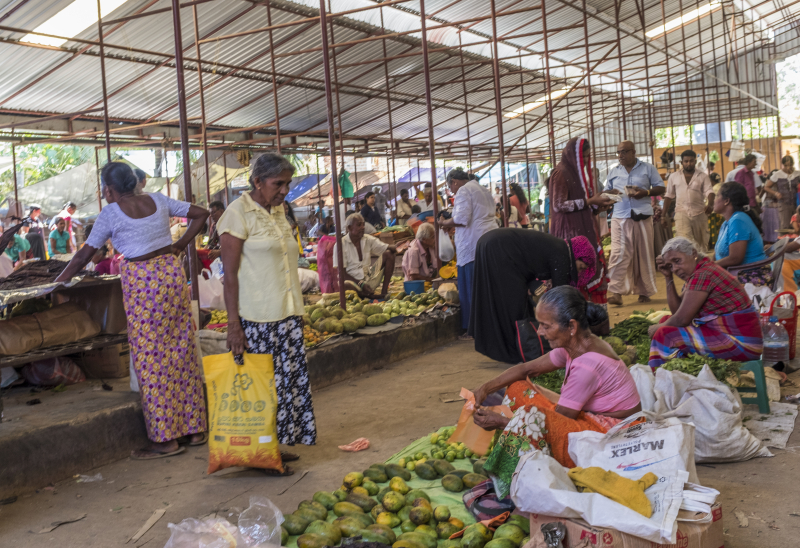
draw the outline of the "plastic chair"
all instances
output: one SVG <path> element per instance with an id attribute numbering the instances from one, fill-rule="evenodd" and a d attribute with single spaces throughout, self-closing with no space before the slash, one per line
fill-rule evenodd
<path id="1" fill-rule="evenodd" d="M 727 267 L 726 270 L 736 276 L 739 272 L 759 268 L 766 265 L 770 265 L 772 270 L 773 280 L 770 286 L 771 291 L 776 291 L 781 278 L 782 265 L 784 261 L 785 249 L 790 240 L 789 238 L 783 238 L 774 243 L 766 252 L 767 258 L 763 260 L 751 263 Z"/>
<path id="2" fill-rule="evenodd" d="M 755 388 L 743 387 L 737 387 L 736 390 L 740 393 L 755 393 L 756 397 L 741 397 L 743 404 L 757 404 L 760 414 L 770 414 L 770 408 L 765 375 L 762 360 L 743 362 L 741 370 L 753 371 L 755 380 Z"/>

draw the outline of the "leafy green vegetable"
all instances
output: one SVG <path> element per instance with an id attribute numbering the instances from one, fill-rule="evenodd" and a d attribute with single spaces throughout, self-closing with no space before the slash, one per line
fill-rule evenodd
<path id="1" fill-rule="evenodd" d="M 558 370 L 540 375 L 533 380 L 534 383 L 560 394 L 565 376 L 565 369 L 558 369 Z"/>
<path id="2" fill-rule="evenodd" d="M 641 316 L 645 317 L 655 312 L 655 309 L 651 309 L 647 311 L 634 310 L 632 313 L 632 316 Z"/>
<path id="3" fill-rule="evenodd" d="M 672 359 L 661 366 L 666 370 L 675 371 L 680 371 L 695 376 L 697 376 L 705 364 L 708 364 L 716 379 L 722 382 L 727 382 L 727 378 L 735 373 L 737 376 L 741 368 L 741 362 L 711 358 L 698 354 L 690 354 L 684 357 Z"/>

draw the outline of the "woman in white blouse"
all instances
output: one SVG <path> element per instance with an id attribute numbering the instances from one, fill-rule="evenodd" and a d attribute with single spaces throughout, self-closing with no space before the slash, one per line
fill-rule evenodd
<path id="1" fill-rule="evenodd" d="M 132 459 L 147 460 L 174 455 L 184 451 L 177 440 L 185 437 L 191 446 L 207 442 L 205 403 L 191 320 L 191 306 L 189 290 L 183 270 L 177 256 L 202 229 L 208 214 L 205 209 L 158 194 L 135 194 L 137 179 L 130 167 L 123 162 L 110 162 L 101 171 L 102 190 L 108 204 L 99 215 L 86 242 L 55 281 L 68 281 L 91 260 L 97 250 L 111 238 L 114 247 L 125 257 L 120 266 L 124 303 L 128 324 L 128 336 L 139 385 L 148 436 L 152 442 L 148 447 L 132 452 Z M 169 225 L 171 217 L 187 217 L 191 221 L 183 237 L 173 245 Z"/>

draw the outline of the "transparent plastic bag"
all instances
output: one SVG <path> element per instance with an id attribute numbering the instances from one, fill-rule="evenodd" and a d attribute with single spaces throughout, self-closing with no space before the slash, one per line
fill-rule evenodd
<path id="1" fill-rule="evenodd" d="M 202 520 L 191 518 L 186 519 L 177 524 L 167 524 L 171 531 L 171 535 L 164 548 L 229 548 L 247 545 L 239 533 L 238 528 L 223 518 L 213 518 L 209 517 Z"/>
<path id="2" fill-rule="evenodd" d="M 261 496 L 250 496 L 250 506 L 239 515 L 238 524 L 240 533 L 248 546 L 260 546 L 266 544 L 281 545 L 281 525 L 284 520 L 283 513 L 268 498 Z"/>

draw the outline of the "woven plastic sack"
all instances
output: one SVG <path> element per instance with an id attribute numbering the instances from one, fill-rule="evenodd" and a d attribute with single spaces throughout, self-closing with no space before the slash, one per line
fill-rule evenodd
<path id="1" fill-rule="evenodd" d="M 240 466 L 254 468 L 274 469 L 283 472 L 276 430 L 277 396 L 274 381 L 274 369 L 272 355 L 244 353 L 244 365 L 240 366 L 236 364 L 232 353 L 207 356 L 203 358 L 203 363 L 208 394 L 209 429 L 209 459 L 208 474 L 229 467 Z"/>
<path id="2" fill-rule="evenodd" d="M 25 380 L 31 384 L 39 386 L 47 386 L 70 385 L 85 381 L 85 375 L 78 365 L 72 360 L 66 357 L 62 356 L 60 357 L 48 358 L 27 364 L 21 369 L 20 373 Z"/>

